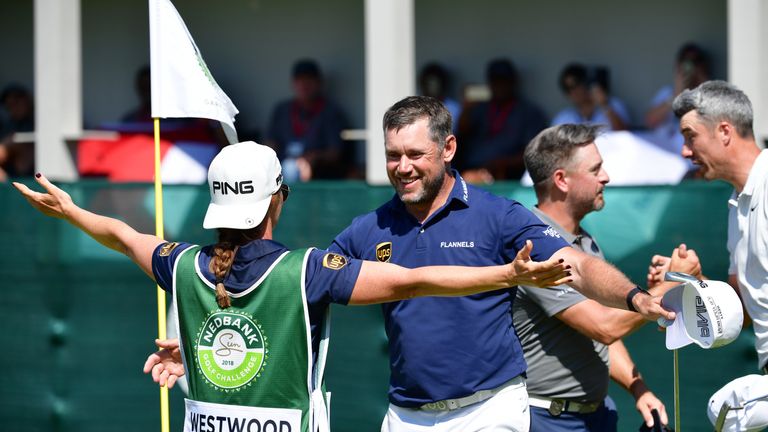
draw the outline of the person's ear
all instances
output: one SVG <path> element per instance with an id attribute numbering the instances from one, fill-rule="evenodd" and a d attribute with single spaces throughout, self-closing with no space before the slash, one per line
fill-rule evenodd
<path id="1" fill-rule="evenodd" d="M 562 192 L 567 193 L 568 191 L 568 177 L 566 171 L 563 169 L 557 169 L 552 175 L 552 182 L 554 187 Z"/>
<path id="2" fill-rule="evenodd" d="M 449 135 L 446 139 L 442 154 L 443 159 L 444 163 L 450 163 L 454 157 L 457 149 L 457 141 L 455 135 Z"/>
<path id="3" fill-rule="evenodd" d="M 736 132 L 734 128 L 729 122 L 722 121 L 717 124 L 715 132 L 718 138 L 724 146 L 728 146 L 733 138 Z"/>

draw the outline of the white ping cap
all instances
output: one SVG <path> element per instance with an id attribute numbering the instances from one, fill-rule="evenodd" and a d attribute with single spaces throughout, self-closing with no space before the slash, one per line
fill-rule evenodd
<path id="1" fill-rule="evenodd" d="M 768 426 L 768 375 L 762 375 L 752 374 L 733 380 L 720 389 L 710 398 L 707 411 L 707 415 L 717 431 L 737 432 L 746 431 L 759 431 Z"/>
<path id="2" fill-rule="evenodd" d="M 663 297 L 662 303 L 663 307 L 676 313 L 676 318 L 666 329 L 666 348 L 672 350 L 694 343 L 705 349 L 715 348 L 728 344 L 737 338 L 741 330 L 743 322 L 743 314 L 742 305 L 735 291 L 729 284 L 719 281 L 703 281 L 691 278 L 666 293 Z"/>
<path id="3" fill-rule="evenodd" d="M 263 220 L 268 210 L 272 195 L 278 191 L 282 183 L 281 165 L 273 149 L 250 141 L 225 146 L 213 160 L 208 171 L 208 182 L 211 199 L 203 223 L 205 229 L 221 228 L 248 229 L 258 226 Z"/>

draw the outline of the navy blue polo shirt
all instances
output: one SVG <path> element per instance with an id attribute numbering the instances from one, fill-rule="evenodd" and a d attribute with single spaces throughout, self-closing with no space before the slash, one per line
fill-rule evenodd
<path id="1" fill-rule="evenodd" d="M 325 312 L 330 303 L 347 304 L 350 298 L 361 268 L 362 261 L 354 259 L 347 259 L 347 265 L 340 268 L 330 268 L 323 265 L 323 258 L 329 252 L 313 249 L 307 261 L 305 279 L 305 286 L 312 337 L 313 353 L 317 354 L 320 338 L 320 332 Z M 228 291 L 235 293 L 241 292 L 253 286 L 280 256 L 289 250 L 279 243 L 269 240 L 255 240 L 239 248 L 230 272 L 224 282 Z M 161 257 L 160 250 L 167 242 L 156 247 L 152 257 L 152 271 L 159 286 L 167 292 L 172 292 L 173 284 L 173 267 L 181 252 L 192 245 L 185 243 L 179 243 L 168 253 Z M 212 246 L 204 246 L 198 257 L 198 266 L 202 274 L 209 282 L 214 283 L 215 278 L 208 268 L 213 255 Z"/>
<path id="2" fill-rule="evenodd" d="M 382 304 L 389 347 L 391 373 L 389 399 L 395 406 L 414 407 L 436 401 L 467 396 L 479 390 L 494 388 L 525 372 L 526 366 L 521 346 L 513 327 L 511 311 L 517 288 L 513 288 L 464 297 L 427 297 Z M 485 266 L 509 263 L 529 238 L 534 243 L 532 258 L 537 261 L 546 260 L 556 251 L 568 245 L 559 235 L 518 202 L 497 196 L 469 185 L 454 171 L 456 182 L 445 205 L 421 224 L 408 213 L 403 203 L 397 196 L 373 212 L 356 218 L 348 228 L 336 237 L 329 250 L 360 259 L 377 260 L 377 251 L 380 258 L 408 268 L 432 265 L 452 265 Z"/>

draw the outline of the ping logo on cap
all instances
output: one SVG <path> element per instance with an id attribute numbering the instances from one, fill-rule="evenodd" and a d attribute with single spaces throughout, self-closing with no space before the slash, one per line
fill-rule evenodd
<path id="1" fill-rule="evenodd" d="M 701 337 L 710 337 L 709 321 L 707 318 L 707 308 L 701 297 L 697 295 L 695 298 L 695 308 L 697 320 L 696 321 L 697 326 L 699 329 Z"/>
<path id="2" fill-rule="evenodd" d="M 231 183 L 227 182 L 213 181 L 212 184 L 213 194 L 217 193 L 217 191 L 223 195 L 226 195 L 230 193 L 239 194 L 249 194 L 254 193 L 253 181 L 249 180 L 245 181 Z"/>

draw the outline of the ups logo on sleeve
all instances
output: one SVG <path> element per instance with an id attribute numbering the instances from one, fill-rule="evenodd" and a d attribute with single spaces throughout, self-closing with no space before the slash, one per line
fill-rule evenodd
<path id="1" fill-rule="evenodd" d="M 376 257 L 378 261 L 383 262 L 388 262 L 392 255 L 392 242 L 381 242 L 376 247 Z"/>
<path id="2" fill-rule="evenodd" d="M 159 256 L 164 257 L 169 256 L 172 251 L 179 245 L 177 242 L 172 242 L 168 243 L 165 243 L 160 249 L 158 253 Z"/>
<path id="3" fill-rule="evenodd" d="M 338 270 L 344 267 L 348 263 L 345 257 L 341 255 L 333 253 L 327 253 L 323 258 L 323 266 L 332 270 Z"/>

